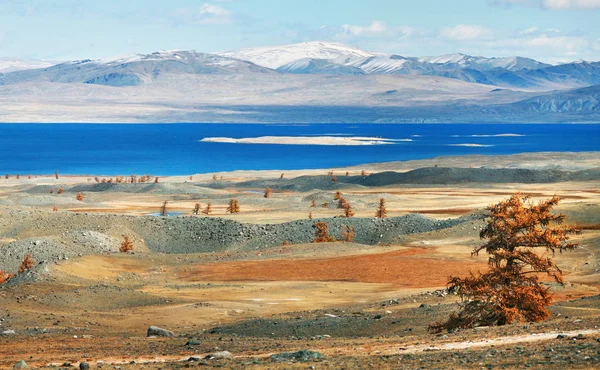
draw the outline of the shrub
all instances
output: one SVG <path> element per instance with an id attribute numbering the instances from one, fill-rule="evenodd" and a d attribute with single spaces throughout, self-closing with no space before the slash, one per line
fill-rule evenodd
<path id="1" fill-rule="evenodd" d="M 57 192 L 58 194 L 62 194 L 64 191 L 65 190 L 61 187 L 60 187 Z"/>
<path id="2" fill-rule="evenodd" d="M 340 200 L 342 197 L 342 195 L 340 191 L 336 191 L 334 195 L 334 200 Z"/>
<path id="3" fill-rule="evenodd" d="M 201 204 L 200 203 L 196 203 L 192 212 L 195 215 L 199 215 L 201 207 Z"/>
<path id="4" fill-rule="evenodd" d="M 312 242 L 315 243 L 331 242 L 335 242 L 335 238 L 331 235 L 328 234 L 328 224 L 324 222 L 319 222 L 312 225 L 315 229 L 315 233 L 314 238 Z"/>
<path id="5" fill-rule="evenodd" d="M 313 218 L 312 212 L 309 212 L 308 216 L 309 220 L 312 220 Z"/>
<path id="6" fill-rule="evenodd" d="M 20 265 L 18 269 L 18 273 L 20 274 L 32 268 L 34 264 L 33 260 L 30 254 L 27 254 L 24 258 Z"/>
<path id="7" fill-rule="evenodd" d="M 133 243 L 132 243 L 127 235 L 125 235 L 120 247 L 120 252 L 125 253 L 126 253 L 134 249 Z"/>
<path id="8" fill-rule="evenodd" d="M 85 200 L 84 199 L 84 197 L 82 193 L 81 192 L 76 195 L 76 200 L 81 201 Z"/>
<path id="9" fill-rule="evenodd" d="M 0 285 L 4 284 L 6 282 L 12 278 L 14 277 L 14 275 L 9 273 L 5 273 L 4 271 L 0 270 Z"/>
<path id="10" fill-rule="evenodd" d="M 311 203 L 310 207 L 312 208 L 316 207 L 316 205 L 315 200 L 312 200 Z"/>
<path id="11" fill-rule="evenodd" d="M 554 197 L 536 204 L 529 202 L 529 198 L 516 193 L 509 199 L 488 207 L 489 219 L 487 224 L 480 234 L 481 238 L 488 240 L 485 244 L 475 248 L 472 254 L 477 255 L 483 250 L 489 255 L 487 272 L 472 274 L 466 278 L 452 277 L 449 282 L 449 289 L 458 292 L 461 299 L 461 312 L 452 314 L 447 322 L 430 325 L 429 330 L 434 333 L 447 329 L 468 328 L 478 326 L 503 325 L 518 322 L 536 322 L 546 320 L 550 315 L 547 308 L 552 303 L 552 295 L 549 288 L 542 285 L 539 281 L 539 274 L 545 274 L 553 278 L 556 283 L 563 284 L 562 272 L 550 257 L 538 256 L 536 249 L 540 248 L 551 254 L 576 249 L 578 244 L 567 243 L 570 234 L 577 233 L 577 229 L 565 225 L 566 216 L 562 214 L 555 215 L 551 213 L 552 208 L 559 203 L 559 197 Z"/>

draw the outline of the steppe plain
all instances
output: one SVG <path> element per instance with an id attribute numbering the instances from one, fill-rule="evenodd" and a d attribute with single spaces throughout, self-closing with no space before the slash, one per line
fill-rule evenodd
<path id="1" fill-rule="evenodd" d="M 0 358 L 0 368 L 9 368 L 22 359 L 31 367 L 69 367 L 86 361 L 93 368 L 174 368 L 204 366 L 239 368 L 582 368 L 600 367 L 600 155 L 595 153 L 534 153 L 506 156 L 470 156 L 365 165 L 348 168 L 294 171 L 248 171 L 159 178 L 158 183 L 131 184 L 102 183 L 111 176 L 74 176 L 34 176 L 10 174 L 0 180 L 0 270 L 15 273 L 22 258 L 30 253 L 36 265 L 0 287 Z M 558 195 L 563 199 L 556 211 L 565 213 L 583 232 L 573 238 L 581 245 L 575 252 L 554 256 L 565 273 L 566 286 L 552 285 L 556 298 L 550 321 L 428 335 L 427 324 L 444 319 L 457 308 L 457 297 L 443 290 L 449 276 L 485 269 L 487 256 L 472 257 L 470 253 L 478 243 L 485 207 L 509 197 L 518 190 L 536 200 Z M 343 225 L 355 227 L 355 242 L 312 243 L 315 222 L 326 221 L 337 240 Z M 345 219 L 332 196 L 339 190 L 353 206 L 356 216 Z M 147 328 L 154 325 L 175 332 L 173 337 L 146 337 Z M 386 199 L 388 219 L 374 219 L 380 197 Z M 196 202 L 204 208 L 209 201 L 214 211 L 208 216 L 191 214 Z M 226 214 L 226 206 L 231 197 L 239 200 L 241 213 Z M 135 249 L 129 253 L 118 252 L 124 236 L 131 238 Z M 155 216 L 164 201 L 168 201 L 168 217 Z M 216 359 L 223 350 L 232 353 L 232 358 Z M 262 196 L 267 185 L 273 190 L 269 199 Z M 307 350 L 296 357 L 277 354 Z M 82 192 L 84 201 L 75 199 Z"/>

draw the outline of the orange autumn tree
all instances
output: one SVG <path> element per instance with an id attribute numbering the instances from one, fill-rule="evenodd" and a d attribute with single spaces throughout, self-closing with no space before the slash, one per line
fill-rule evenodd
<path id="1" fill-rule="evenodd" d="M 9 273 L 6 273 L 2 270 L 0 270 L 0 285 L 8 281 L 9 280 L 14 277 L 14 275 Z"/>
<path id="2" fill-rule="evenodd" d="M 269 187 L 266 187 L 264 193 L 264 198 L 270 198 L 272 191 Z"/>
<path id="3" fill-rule="evenodd" d="M 226 210 L 226 213 L 231 213 L 231 214 L 240 212 L 240 206 L 238 200 L 234 198 L 232 198 L 229 203 L 229 205 Z"/>
<path id="4" fill-rule="evenodd" d="M 24 258 L 20 265 L 18 269 L 18 273 L 20 274 L 32 268 L 34 264 L 33 260 L 30 254 L 27 254 Z"/>
<path id="5" fill-rule="evenodd" d="M 355 238 L 354 227 L 355 226 L 349 226 L 343 225 L 342 227 L 341 236 L 342 240 L 348 242 L 353 242 L 354 238 Z"/>
<path id="6" fill-rule="evenodd" d="M 206 208 L 201 212 L 207 216 L 212 212 L 212 204 L 209 202 L 208 201 Z"/>
<path id="7" fill-rule="evenodd" d="M 120 252 L 125 253 L 126 253 L 134 249 L 134 245 L 133 244 L 127 235 L 125 235 L 124 238 L 123 242 L 121 244 L 120 248 Z"/>
<path id="8" fill-rule="evenodd" d="M 529 201 L 529 197 L 516 193 L 508 199 L 488 208 L 489 213 L 489 222 L 481 232 L 480 237 L 488 240 L 485 244 L 475 248 L 472 254 L 477 256 L 482 250 L 489 254 L 488 264 L 489 270 L 484 273 L 473 274 L 465 278 L 452 277 L 449 282 L 449 289 L 458 292 L 461 299 L 461 312 L 452 314 L 447 322 L 434 324 L 429 327 L 431 332 L 440 332 L 445 329 L 451 329 L 510 324 L 516 322 L 536 322 L 546 320 L 550 315 L 547 307 L 553 302 L 549 287 L 542 285 L 539 281 L 539 275 L 547 275 L 559 284 L 563 284 L 562 271 L 551 258 L 558 251 L 559 253 L 577 248 L 577 244 L 567 242 L 570 234 L 579 232 L 574 227 L 565 225 L 566 215 L 551 213 L 553 207 L 558 204 L 560 199 L 556 196 L 535 204 Z M 542 256 L 537 253 L 540 249 L 547 252 L 550 256 Z"/>
<path id="9" fill-rule="evenodd" d="M 385 199 L 381 197 L 378 209 L 376 211 L 376 218 L 386 218 L 387 216 L 387 210 L 385 204 Z"/>
<path id="10" fill-rule="evenodd" d="M 324 222 L 318 222 L 313 225 L 315 229 L 315 236 L 312 242 L 314 243 L 335 242 L 335 238 L 331 235 L 329 235 L 328 230 L 328 224 Z"/>

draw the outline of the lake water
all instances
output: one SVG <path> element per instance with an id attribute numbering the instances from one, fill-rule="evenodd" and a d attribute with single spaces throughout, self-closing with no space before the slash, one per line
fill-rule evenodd
<path id="1" fill-rule="evenodd" d="M 438 156 L 476 154 L 488 155 L 546 151 L 600 151 L 600 125 L 482 124 L 429 124 L 425 125 L 405 124 L 332 124 L 304 125 L 210 124 L 0 124 L 0 173 L 49 174 L 57 170 L 63 174 L 120 175 L 150 173 L 154 175 L 178 175 L 247 169 L 257 170 L 282 169 L 328 168 L 369 163 L 430 158 Z M 266 136 L 362 136 L 413 140 L 398 142 L 390 145 L 344 146 L 239 144 L 200 142 L 205 137 L 225 137 L 240 138 Z"/>

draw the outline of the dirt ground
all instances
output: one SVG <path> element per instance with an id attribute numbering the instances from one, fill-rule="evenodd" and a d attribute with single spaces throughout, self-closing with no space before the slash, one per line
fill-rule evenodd
<path id="1" fill-rule="evenodd" d="M 519 190 L 539 200 L 557 194 L 563 199 L 558 209 L 584 230 L 573 239 L 582 246 L 576 251 L 554 256 L 565 273 L 565 286 L 551 284 L 556 300 L 550 321 L 428 335 L 427 324 L 442 320 L 457 309 L 457 297 L 442 290 L 450 275 L 460 276 L 486 268 L 486 256 L 472 257 L 470 251 L 480 243 L 478 223 L 469 223 L 423 233 L 399 235 L 393 243 L 366 245 L 345 242 L 275 246 L 252 250 L 231 249 L 201 253 L 179 254 L 155 253 L 139 238 L 133 253 L 104 252 L 67 258 L 45 265 L 36 275 L 17 284 L 4 284 L 0 289 L 0 332 L 13 329 L 15 334 L 0 335 L 0 368 L 9 368 L 22 359 L 32 368 L 89 362 L 92 368 L 174 368 L 204 366 L 232 368 L 494 368 L 600 368 L 600 181 L 583 181 L 546 184 L 481 183 L 343 188 L 342 193 L 352 202 L 357 218 L 372 219 L 380 197 L 386 199 L 389 217 L 418 213 L 440 220 L 477 212 Z M 57 187 L 93 183 L 93 177 L 69 176 L 0 180 L 0 205 L 7 215 L 32 209 L 51 213 L 55 204 L 60 212 L 125 214 L 141 217 L 157 212 L 163 201 L 168 200 L 169 210 L 190 218 L 194 203 L 213 204 L 213 217 L 264 225 L 306 219 L 311 211 L 314 218 L 340 216 L 340 210 L 333 208 L 310 208 L 307 196 L 333 196 L 320 190 L 302 191 L 273 189 L 272 198 L 264 199 L 261 189 L 236 187 L 234 183 L 260 178 L 278 177 L 282 171 L 258 172 L 246 171 L 222 174 L 227 186 L 177 193 L 178 187 L 210 181 L 213 174 L 159 178 L 163 186 L 155 192 L 84 192 L 84 202 L 75 200 L 75 193 L 56 194 Z M 51 236 L 57 240 L 68 237 L 34 225 L 14 225 L 0 217 L 0 253 L 22 238 Z M 439 159 L 421 162 L 374 165 L 335 170 L 345 172 L 404 170 L 434 163 L 458 163 L 456 159 Z M 324 357 L 308 361 L 273 362 L 270 355 L 304 349 L 320 352 Z M 520 161 L 499 159 L 495 165 L 544 167 L 544 157 L 533 155 Z M 564 167 L 589 168 L 600 165 L 592 156 L 580 162 L 568 157 L 550 157 Z M 146 338 L 146 330 L 152 324 L 175 332 L 174 338 Z M 230 198 L 238 197 L 243 211 L 233 215 L 224 212 Z M 234 360 L 212 360 L 204 356 L 223 350 L 232 352 Z M 462 159 L 461 167 L 491 164 L 489 158 Z M 123 229 L 113 224 L 107 235 L 120 241 Z M 286 177 L 319 174 L 323 171 L 288 171 Z M 41 185 L 54 188 L 52 195 Z"/>

